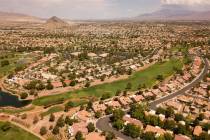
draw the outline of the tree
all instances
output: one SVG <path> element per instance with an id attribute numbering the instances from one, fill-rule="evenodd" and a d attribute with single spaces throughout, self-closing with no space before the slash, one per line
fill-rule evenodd
<path id="1" fill-rule="evenodd" d="M 102 114 L 100 111 L 96 111 L 98 112 L 95 112 L 95 116 L 96 118 L 100 118 Z"/>
<path id="2" fill-rule="evenodd" d="M 132 73 L 132 69 L 129 69 L 128 71 L 128 75 L 131 75 Z"/>
<path id="3" fill-rule="evenodd" d="M 67 112 L 69 111 L 69 109 L 75 106 L 74 103 L 75 102 L 70 101 L 69 102 L 65 104 L 65 108 L 64 111 Z"/>
<path id="4" fill-rule="evenodd" d="M 71 120 L 69 116 L 66 116 L 65 120 L 65 124 L 72 126 L 74 121 L 72 118 Z"/>
<path id="5" fill-rule="evenodd" d="M 165 133 L 164 135 L 164 139 L 167 140 L 174 140 L 173 136 L 169 133 Z"/>
<path id="6" fill-rule="evenodd" d="M 202 126 L 203 130 L 206 131 L 210 130 L 210 123 L 204 123 Z"/>
<path id="7" fill-rule="evenodd" d="M 132 88 L 132 84 L 129 82 L 126 87 L 127 90 L 130 90 Z"/>
<path id="8" fill-rule="evenodd" d="M 200 124 L 198 123 L 200 122 L 198 118 L 196 118 L 193 122 L 192 126 L 194 126 L 194 127 Z"/>
<path id="9" fill-rule="evenodd" d="M 33 120 L 33 124 L 36 124 L 39 120 L 38 116 L 35 116 Z"/>
<path id="10" fill-rule="evenodd" d="M 166 109 L 165 116 L 168 117 L 166 118 L 171 117 L 174 115 L 174 111 L 173 108 L 169 107 Z"/>
<path id="11" fill-rule="evenodd" d="M 155 140 L 155 133 L 151 132 L 146 132 L 145 134 L 144 132 L 143 139 L 144 140 Z"/>
<path id="12" fill-rule="evenodd" d="M 93 104 L 92 101 L 89 101 L 87 105 L 86 110 L 91 110 L 93 108 Z"/>
<path id="13" fill-rule="evenodd" d="M 71 81 L 69 85 L 72 87 L 74 87 L 76 85 L 76 81 L 74 80 L 72 81 Z"/>
<path id="14" fill-rule="evenodd" d="M 201 121 L 204 119 L 204 114 L 202 113 L 201 112 L 197 118 L 200 122 Z"/>
<path id="15" fill-rule="evenodd" d="M 54 122 L 55 118 L 54 114 L 50 114 L 49 122 L 50 120 L 50 122 Z"/>
<path id="16" fill-rule="evenodd" d="M 127 90 L 124 90 L 123 92 L 123 96 L 125 96 L 126 98 L 127 94 Z"/>
<path id="17" fill-rule="evenodd" d="M 176 126 L 176 122 L 173 120 L 166 120 L 164 123 L 164 129 L 172 130 L 173 132 L 174 126 Z"/>
<path id="18" fill-rule="evenodd" d="M 210 135 L 207 133 L 206 132 L 202 132 L 197 138 L 196 140 L 209 140 L 210 139 Z"/>
<path id="19" fill-rule="evenodd" d="M 1 61 L 1 67 L 8 66 L 10 64 L 8 60 L 5 60 Z"/>
<path id="20" fill-rule="evenodd" d="M 175 114 L 175 116 L 174 120 L 178 122 L 181 121 L 182 121 L 184 120 L 184 116 L 181 114 Z"/>
<path id="21" fill-rule="evenodd" d="M 53 128 L 52 133 L 55 135 L 59 134 L 59 127 L 57 125 Z"/>
<path id="22" fill-rule="evenodd" d="M 184 74 L 182 69 L 175 67 L 173 67 L 174 71 L 176 71 L 177 74 L 183 75 Z"/>
<path id="23" fill-rule="evenodd" d="M 101 100 L 105 100 L 110 98 L 112 96 L 108 93 L 106 93 L 102 95 Z"/>
<path id="24" fill-rule="evenodd" d="M 85 108 L 84 104 L 80 105 L 80 111 L 84 110 Z"/>
<path id="25" fill-rule="evenodd" d="M 147 119 L 149 124 L 154 126 L 158 126 L 159 124 L 159 117 L 155 115 L 148 115 L 147 117 L 149 118 Z M 146 116 L 145 115 L 145 117 L 146 117 Z"/>
<path id="26" fill-rule="evenodd" d="M 139 84 L 138 86 L 138 90 L 142 90 L 143 87 L 142 84 Z"/>
<path id="27" fill-rule="evenodd" d="M 109 106 L 108 106 L 105 111 L 106 115 L 109 115 L 113 113 L 113 107 Z"/>
<path id="28" fill-rule="evenodd" d="M 125 115 L 124 111 L 121 110 L 121 109 L 117 109 L 113 111 L 113 115 L 111 117 L 111 121 L 113 122 L 118 120 L 122 120 L 123 116 Z"/>
<path id="29" fill-rule="evenodd" d="M 114 122 L 113 123 L 113 127 L 117 129 L 118 131 L 122 129 L 123 129 L 124 125 L 124 122 L 123 121 L 119 119 L 120 120 L 118 120 Z"/>
<path id="30" fill-rule="evenodd" d="M 156 137 L 156 140 L 165 140 L 164 135 L 159 135 L 161 136 Z"/>
<path id="31" fill-rule="evenodd" d="M 52 90 L 54 88 L 51 82 L 52 81 L 47 81 L 46 89 L 48 90 Z"/>
<path id="32" fill-rule="evenodd" d="M 20 99 L 25 99 L 29 96 L 28 95 L 26 92 L 22 92 L 24 93 L 21 93 L 20 97 L 22 98 Z"/>
<path id="33" fill-rule="evenodd" d="M 86 88 L 90 87 L 90 82 L 87 82 L 85 85 Z"/>
<path id="34" fill-rule="evenodd" d="M 156 79 L 160 81 L 163 81 L 164 79 L 163 75 L 158 75 Z"/>
<path id="35" fill-rule="evenodd" d="M 174 134 L 178 134 L 189 135 L 191 134 L 191 130 L 187 129 L 186 124 L 185 126 L 181 124 L 178 124 L 177 127 L 176 127 L 174 132 L 176 133 Z"/>
<path id="36" fill-rule="evenodd" d="M 145 107 L 141 106 L 143 105 L 137 104 L 133 104 L 132 106 L 131 104 L 131 108 L 130 111 L 131 117 L 135 118 L 139 120 L 144 121 L 144 115 Z"/>
<path id="37" fill-rule="evenodd" d="M 109 132 L 108 132 L 106 136 L 106 140 L 112 140 L 116 138 L 114 134 L 115 133 Z"/>
<path id="38" fill-rule="evenodd" d="M 158 107 L 156 111 L 156 114 L 159 114 L 157 115 L 161 114 L 165 115 L 165 111 L 166 112 L 164 108 L 160 107 Z"/>
<path id="39" fill-rule="evenodd" d="M 59 127 L 64 127 L 65 123 L 64 118 L 63 120 L 63 116 L 60 116 L 57 121 L 56 125 Z"/>
<path id="40" fill-rule="evenodd" d="M 46 126 L 45 128 L 44 126 L 40 128 L 40 135 L 42 135 L 42 136 L 46 134 L 47 132 Z"/>
<path id="41" fill-rule="evenodd" d="M 117 90 L 115 96 L 119 96 L 121 94 L 121 90 Z"/>
<path id="42" fill-rule="evenodd" d="M 36 86 L 37 91 L 38 90 L 42 90 L 45 89 L 45 85 L 40 81 L 39 80 Z"/>
<path id="43" fill-rule="evenodd" d="M 124 129 L 124 134 L 133 138 L 138 138 L 140 136 L 141 132 L 141 131 L 140 127 L 137 126 L 133 124 L 127 124 Z"/>
<path id="44" fill-rule="evenodd" d="M 87 126 L 88 132 L 93 132 L 95 129 L 95 127 L 93 123 L 89 123 Z"/>
<path id="45" fill-rule="evenodd" d="M 66 87 L 68 85 L 63 81 L 62 83 L 63 87 Z"/>
<path id="46" fill-rule="evenodd" d="M 100 77 L 101 81 L 104 81 L 106 77 L 106 75 L 103 75 Z"/>
<path id="47" fill-rule="evenodd" d="M 78 140 L 84 140 L 83 135 L 81 131 L 78 131 L 75 136 L 75 139 Z"/>
<path id="48" fill-rule="evenodd" d="M 210 85 L 208 85 L 207 88 L 208 92 L 210 89 Z M 209 94 L 208 93 L 208 95 L 209 95 Z"/>

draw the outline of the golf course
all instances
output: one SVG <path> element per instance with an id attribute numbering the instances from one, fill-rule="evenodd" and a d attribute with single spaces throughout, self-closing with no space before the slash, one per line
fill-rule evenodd
<path id="1" fill-rule="evenodd" d="M 77 90 L 61 94 L 42 97 L 36 99 L 32 102 L 34 105 L 41 106 L 48 106 L 48 105 L 56 103 L 60 101 L 64 101 L 69 100 L 76 103 L 78 106 L 80 102 L 84 103 L 84 101 L 88 101 L 88 99 L 93 99 L 91 98 L 97 99 L 101 97 L 101 96 L 105 94 L 109 94 L 110 96 L 114 96 L 118 90 L 122 90 L 121 91 L 125 90 L 129 82 L 130 86 L 129 91 L 135 91 L 138 89 L 139 85 L 143 85 L 146 89 L 153 86 L 159 82 L 158 78 L 156 77 L 160 76 L 164 79 L 172 75 L 176 72 L 177 69 L 181 69 L 183 66 L 183 61 L 179 59 L 169 59 L 171 60 L 161 62 L 157 62 L 157 63 L 143 70 L 135 72 L 128 78 L 124 80 L 121 80 L 110 83 L 107 83 Z"/>
<path id="2" fill-rule="evenodd" d="M 1 122 L 0 120 L 0 140 L 41 140 L 32 134 L 8 122 Z"/>

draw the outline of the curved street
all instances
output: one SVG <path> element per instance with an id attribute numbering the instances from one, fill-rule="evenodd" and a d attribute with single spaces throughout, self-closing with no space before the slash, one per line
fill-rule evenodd
<path id="1" fill-rule="evenodd" d="M 204 63 L 205 63 L 204 67 L 201 73 L 190 83 L 186 85 L 186 86 L 179 90 L 167 96 L 165 96 L 162 98 L 158 99 L 154 101 L 149 104 L 150 105 L 150 109 L 154 110 L 158 107 L 156 106 L 168 100 L 175 98 L 175 97 L 183 94 L 188 90 L 189 90 L 202 80 L 207 73 L 208 71 L 209 65 L 207 59 L 204 59 Z"/>
<path id="2" fill-rule="evenodd" d="M 166 101 L 174 98 L 185 93 L 188 89 L 189 90 L 201 81 L 207 73 L 208 71 L 209 66 L 208 61 L 207 59 L 204 59 L 204 63 L 205 63 L 204 67 L 201 73 L 190 83 L 186 85 L 186 86 L 179 90 L 167 96 L 165 96 L 161 98 L 149 103 L 150 109 L 154 110 L 158 107 L 156 106 Z M 114 133 L 116 137 L 118 137 L 125 140 L 135 140 L 132 138 L 127 136 L 120 132 L 116 130 L 111 126 L 110 125 L 110 115 L 99 119 L 96 123 L 96 126 L 99 130 L 104 131 L 109 131 Z"/>

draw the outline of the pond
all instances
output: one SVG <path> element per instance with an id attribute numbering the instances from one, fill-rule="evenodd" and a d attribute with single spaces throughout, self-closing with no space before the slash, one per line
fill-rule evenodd
<path id="1" fill-rule="evenodd" d="M 24 101 L 18 100 L 20 99 L 16 96 L 2 91 L 0 91 L 0 107 L 14 107 L 18 108 L 23 107 L 31 103 L 31 100 L 22 100 Z"/>

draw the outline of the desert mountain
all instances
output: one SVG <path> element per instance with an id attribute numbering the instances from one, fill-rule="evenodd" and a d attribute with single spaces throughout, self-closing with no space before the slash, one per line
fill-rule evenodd
<path id="1" fill-rule="evenodd" d="M 45 26 L 48 28 L 56 28 L 67 27 L 69 24 L 66 22 L 55 16 L 54 16 L 50 18 L 46 21 Z"/>
<path id="2" fill-rule="evenodd" d="M 152 13 L 151 13 L 140 15 L 134 18 L 136 20 L 210 20 L 210 11 L 204 11 L 206 12 L 200 11 L 194 11 L 182 6 L 176 5 L 163 5 L 161 9 Z"/>
<path id="3" fill-rule="evenodd" d="M 43 22 L 43 20 L 37 17 L 27 15 L 23 14 L 16 13 L 4 12 L 0 12 L 0 21 L 9 22 Z"/>

